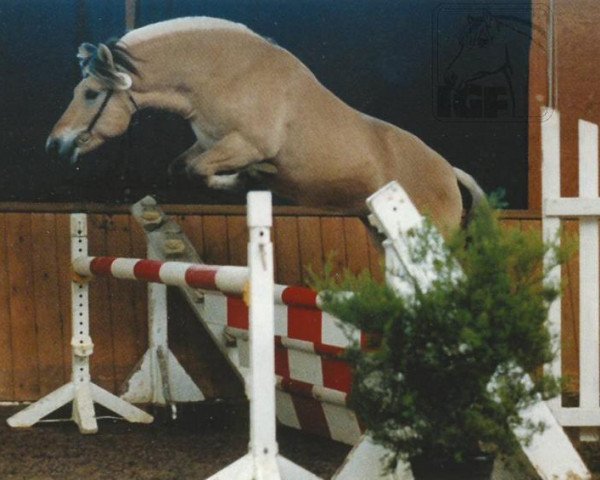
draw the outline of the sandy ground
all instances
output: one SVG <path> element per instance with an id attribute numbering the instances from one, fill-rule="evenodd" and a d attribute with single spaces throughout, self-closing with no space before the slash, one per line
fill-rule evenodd
<path id="1" fill-rule="evenodd" d="M 178 419 L 173 421 L 165 409 L 154 410 L 156 421 L 150 425 L 135 425 L 109 418 L 100 420 L 99 434 L 82 436 L 73 422 L 41 423 L 30 429 L 12 430 L 6 424 L 5 419 L 19 408 L 0 407 L 0 480 L 165 480 L 204 479 L 240 457 L 247 451 L 248 437 L 247 403 L 205 403 L 200 406 L 180 407 Z M 330 478 L 343 461 L 349 450 L 349 446 L 283 427 L 278 429 L 278 440 L 281 454 L 322 478 Z M 577 446 L 587 464 L 594 472 L 593 480 L 600 480 L 600 443 L 588 443 Z M 63 408 L 53 418 L 67 418 L 69 411 Z M 512 473 L 509 480 L 520 480 L 531 477 Z"/>
<path id="2" fill-rule="evenodd" d="M 39 424 L 29 430 L 11 430 L 4 420 L 18 409 L 0 408 L 0 480 L 40 480 L 44 479 L 77 480 L 155 480 L 204 479 L 240 457 L 247 451 L 248 439 L 246 405 L 217 405 L 180 409 L 180 416 L 175 422 L 168 418 L 165 411 L 158 412 L 157 419 L 153 425 L 134 425 L 110 419 L 101 420 L 99 434 L 82 436 L 72 422 Z M 348 446 L 286 428 L 280 428 L 278 434 L 280 454 L 324 478 L 330 477 L 341 463 L 349 450 Z M 63 417 L 68 416 L 69 411 L 61 411 Z"/>

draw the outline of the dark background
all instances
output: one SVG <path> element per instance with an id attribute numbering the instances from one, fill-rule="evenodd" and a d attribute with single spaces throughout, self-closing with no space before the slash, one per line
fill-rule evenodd
<path id="1" fill-rule="evenodd" d="M 138 0 L 136 26 L 185 15 L 208 15 L 239 21 L 294 53 L 314 72 L 321 82 L 351 106 L 415 133 L 454 164 L 474 175 L 486 191 L 505 188 L 510 208 L 527 208 L 527 119 L 504 112 L 493 115 L 458 109 L 452 115 L 444 111 L 439 100 L 444 71 L 459 49 L 460 32 L 469 24 L 469 17 L 480 20 L 484 14 L 510 14 L 528 22 L 531 14 L 529 2 L 502 2 L 467 4 L 460 2 L 376 0 Z M 79 161 L 76 169 L 52 163 L 43 150 L 47 135 L 65 108 L 80 77 L 75 55 L 78 45 L 85 40 L 96 43 L 124 33 L 125 6 L 123 0 L 0 0 L 0 201 L 94 201 L 126 204 L 146 194 L 156 194 L 163 203 L 242 203 L 244 197 L 209 191 L 200 183 L 167 177 L 166 168 L 171 160 L 193 142 L 193 134 L 184 121 L 162 112 L 144 111 L 125 136 L 112 141 Z M 510 43 L 511 66 L 515 81 L 527 86 L 529 38 Z M 504 88 L 501 77 L 491 77 L 475 85 L 474 95 L 487 86 Z M 515 96 L 520 112 L 527 111 L 527 95 Z"/>

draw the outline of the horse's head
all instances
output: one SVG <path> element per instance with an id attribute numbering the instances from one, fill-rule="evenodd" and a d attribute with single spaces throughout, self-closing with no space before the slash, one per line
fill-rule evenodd
<path id="1" fill-rule="evenodd" d="M 126 131 L 136 107 L 130 92 L 132 77 L 137 71 L 124 52 L 113 44 L 110 48 L 102 43 L 97 47 L 85 42 L 79 47 L 78 57 L 82 71 L 83 79 L 74 90 L 73 99 L 50 133 L 46 145 L 47 152 L 55 157 L 67 159 L 73 164 L 79 155 L 92 151 L 104 143 L 106 139 L 120 135 Z"/>

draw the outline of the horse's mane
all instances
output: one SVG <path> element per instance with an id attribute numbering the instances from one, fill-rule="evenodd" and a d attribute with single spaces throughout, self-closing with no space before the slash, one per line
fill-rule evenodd
<path id="1" fill-rule="evenodd" d="M 120 39 L 112 38 L 107 41 L 104 45 L 109 49 L 114 63 L 114 67 L 99 55 L 99 49 L 91 44 L 83 44 L 81 48 L 86 50 L 87 55 L 80 55 L 80 65 L 85 76 L 89 75 L 112 82 L 118 79 L 114 70 L 126 73 L 140 76 L 140 72 L 134 63 L 136 60 L 123 45 L 118 43 Z"/>
<path id="2" fill-rule="evenodd" d="M 111 52 L 116 66 L 129 73 L 139 75 L 139 71 L 133 62 L 136 60 L 128 51 L 124 45 L 118 43 L 120 39 L 112 38 L 107 41 L 106 44 Z"/>

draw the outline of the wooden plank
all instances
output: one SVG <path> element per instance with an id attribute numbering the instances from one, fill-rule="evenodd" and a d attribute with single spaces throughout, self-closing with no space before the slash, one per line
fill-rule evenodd
<path id="1" fill-rule="evenodd" d="M 508 229 L 521 230 L 521 221 L 516 219 L 502 219 L 501 222 L 502 227 Z"/>
<path id="2" fill-rule="evenodd" d="M 295 285 L 300 284 L 302 280 L 302 273 L 300 263 L 300 259 L 298 235 L 298 226 L 296 217 L 275 217 L 273 225 L 273 238 L 275 262 L 275 281 L 282 284 Z"/>
<path id="3" fill-rule="evenodd" d="M 0 214 L 0 352 L 2 352 L 0 367 L 0 400 L 5 401 L 9 401 L 14 400 L 14 382 L 12 365 L 13 363 L 13 358 L 11 335 L 10 306 L 10 290 L 9 279 L 8 258 L 9 252 L 7 244 L 8 232 L 7 234 L 6 214 Z"/>
<path id="4" fill-rule="evenodd" d="M 343 226 L 343 219 L 338 217 L 321 218 L 321 230 L 323 249 L 326 260 L 331 262 L 333 269 L 332 274 L 340 276 L 346 267 L 346 247 Z"/>
<path id="5" fill-rule="evenodd" d="M 580 407 L 585 408 L 598 408 L 599 404 L 600 384 L 600 367 L 599 363 L 600 355 L 600 308 L 598 300 L 600 292 L 600 257 L 599 253 L 600 243 L 599 227 L 597 218 L 580 219 L 579 225 L 580 245 L 580 300 Z M 599 191 L 598 172 L 598 125 L 580 120 L 579 125 L 579 192 L 580 197 L 597 199 Z"/>
<path id="6" fill-rule="evenodd" d="M 192 244 L 200 257 L 204 262 L 204 250 L 203 227 L 203 217 L 200 215 L 180 215 L 176 217 L 177 223 L 182 227 L 182 231 L 184 232 Z"/>
<path id="7" fill-rule="evenodd" d="M 100 203 L 79 202 L 49 203 L 14 202 L 0 202 L 0 212 L 25 213 L 94 213 L 110 215 L 115 214 L 129 214 L 130 206 Z M 170 215 L 198 215 L 211 216 L 246 215 L 246 205 L 173 204 L 165 204 L 160 206 L 164 212 Z M 273 206 L 273 212 L 275 216 L 300 216 L 304 215 L 319 216 L 355 216 L 355 213 L 334 210 L 297 206 Z"/>
<path id="8" fill-rule="evenodd" d="M 301 268 L 302 284 L 306 285 L 309 279 L 308 271 L 312 271 L 316 274 L 322 274 L 324 265 L 323 245 L 321 234 L 321 223 L 320 218 L 315 217 L 302 216 L 298 218 L 298 234 L 300 261 Z"/>
<path id="9" fill-rule="evenodd" d="M 247 257 L 248 229 L 246 223 L 246 217 L 242 216 L 228 216 L 227 220 L 228 244 L 229 258 L 230 265 L 247 265 Z"/>
<path id="10" fill-rule="evenodd" d="M 61 328 L 63 335 L 62 343 L 63 359 L 63 375 L 65 379 L 70 378 L 71 370 L 71 347 L 70 343 L 72 334 L 71 329 L 71 278 L 72 274 L 70 252 L 70 214 L 55 214 L 56 232 L 56 252 L 58 279 L 57 281 L 58 287 L 58 299 L 60 307 L 60 314 Z"/>
<path id="11" fill-rule="evenodd" d="M 348 217 L 343 219 L 344 236 L 346 247 L 346 264 L 349 270 L 354 274 L 358 274 L 365 270 L 368 270 L 370 266 L 369 253 L 367 234 L 365 227 L 359 218 Z"/>
<path id="12" fill-rule="evenodd" d="M 369 268 L 374 279 L 380 282 L 384 281 L 385 261 L 383 249 L 378 239 L 376 238 L 374 233 L 368 235 Z"/>
<path id="13" fill-rule="evenodd" d="M 563 295 L 560 303 L 562 312 L 561 319 L 561 374 L 568 380 L 567 391 L 572 392 L 579 391 L 579 377 L 580 367 L 579 360 L 580 350 L 579 339 L 580 335 L 579 326 L 579 285 L 580 281 L 579 258 L 576 254 L 562 269 L 561 276 L 561 281 L 563 285 Z M 563 221 L 564 236 L 570 241 L 579 242 L 578 221 Z"/>
<path id="14" fill-rule="evenodd" d="M 0 202 L 0 212 L 6 213 L 94 213 L 110 215 L 115 214 L 129 214 L 130 206 L 86 203 L 39 203 L 17 202 Z M 183 205 L 166 204 L 161 206 L 162 211 L 170 215 L 174 215 L 179 222 L 180 217 L 197 216 L 212 216 L 245 215 L 245 205 L 203 205 L 199 204 L 191 205 L 187 204 Z M 274 216 L 286 216 L 335 217 L 355 217 L 356 215 L 352 213 L 297 206 L 273 206 Z M 540 204 L 527 210 L 505 210 L 501 211 L 501 217 L 520 218 L 541 218 Z"/>
<path id="15" fill-rule="evenodd" d="M 135 28 L 135 23 L 137 15 L 137 0 L 125 0 L 125 26 L 127 32 Z"/>
<path id="16" fill-rule="evenodd" d="M 113 307 L 110 300 L 108 278 L 98 278 L 93 280 L 90 289 L 89 301 L 90 309 L 90 333 L 94 343 L 94 353 L 91 357 L 91 370 L 94 383 L 112 392 L 116 390 L 112 320 L 111 311 Z M 88 215 L 88 229 L 89 253 L 93 256 L 107 255 L 107 231 L 112 228 L 112 220 L 108 215 Z"/>
<path id="17" fill-rule="evenodd" d="M 15 400 L 34 400 L 40 397 L 39 382 L 38 359 L 35 325 L 35 311 L 33 302 L 32 259 L 31 218 L 30 214 L 12 214 L 7 216 L 7 248 L 10 253 L 8 260 L 10 295 L 11 328 L 12 334 L 11 340 L 12 344 Z"/>
<path id="18" fill-rule="evenodd" d="M 552 55 L 552 46 L 548 44 L 547 31 L 536 28 L 531 29 L 532 40 L 530 44 L 529 61 L 529 73 L 528 106 L 529 110 L 528 149 L 529 168 L 528 185 L 529 208 L 541 209 L 541 123 L 544 119 L 541 113 L 542 107 L 547 105 L 554 106 L 551 102 L 552 96 L 549 90 L 549 67 L 552 67 L 550 56 Z M 532 24 L 538 26 L 545 26 L 549 25 L 548 13 L 550 9 L 547 0 L 541 0 L 532 4 Z"/>
<path id="19" fill-rule="evenodd" d="M 31 214 L 33 270 L 34 295 L 35 315 L 40 381 L 40 392 L 42 396 L 56 389 L 65 383 L 63 349 L 64 342 L 63 329 L 60 312 L 58 267 L 57 262 L 57 248 L 55 214 Z"/>
<path id="20" fill-rule="evenodd" d="M 229 257 L 228 246 L 227 220 L 225 216 L 207 216 L 202 219 L 204 254 L 204 261 L 209 264 L 220 265 L 224 265 L 228 264 Z"/>
<path id="21" fill-rule="evenodd" d="M 575 197 L 578 193 L 578 171 L 577 167 L 578 161 L 578 124 L 579 116 L 568 110 L 560 110 L 560 162 L 561 196 L 566 197 Z"/>
<path id="22" fill-rule="evenodd" d="M 135 314 L 135 291 L 140 285 L 135 283 L 111 278 L 109 282 L 109 288 L 111 308 L 115 379 L 118 387 L 124 382 L 144 351 L 147 343 L 146 338 L 139 330 Z M 108 230 L 107 245 L 112 256 L 131 257 L 132 253 L 130 219 L 130 215 L 115 215 L 112 219 L 113 228 Z"/>
<path id="23" fill-rule="evenodd" d="M 542 198 L 557 198 L 561 196 L 561 125 L 559 113 L 549 109 L 544 112 L 548 117 L 542 125 L 541 133 L 542 147 Z M 562 318 L 561 309 L 564 299 L 557 299 L 550 305 L 548 313 L 548 328 L 553 338 L 563 338 L 561 331 Z M 549 218 L 545 217 L 543 221 L 543 240 L 553 240 L 559 231 L 561 222 L 559 218 Z M 563 369 L 561 365 L 563 356 L 561 352 L 561 342 L 555 346 L 556 357 L 548 368 L 556 376 L 561 376 Z M 550 272 L 548 280 L 553 283 L 560 282 L 563 274 L 562 269 L 559 265 Z M 555 408 L 560 406 L 560 398 L 550 400 L 551 404 Z"/>
<path id="24" fill-rule="evenodd" d="M 553 217 L 573 218 L 590 217 L 600 217 L 600 200 L 598 197 L 592 198 L 584 198 L 574 197 L 572 198 L 546 198 L 544 201 L 544 210 L 548 216 Z"/>

